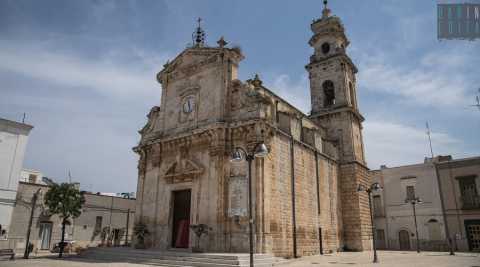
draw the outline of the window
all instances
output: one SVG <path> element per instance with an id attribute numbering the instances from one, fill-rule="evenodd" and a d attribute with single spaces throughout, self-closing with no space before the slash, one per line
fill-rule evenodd
<path id="1" fill-rule="evenodd" d="M 376 195 L 374 196 L 373 197 L 373 201 L 374 215 L 375 217 L 379 217 L 383 216 L 383 212 L 381 200 L 381 196 L 380 195 Z"/>
<path id="2" fill-rule="evenodd" d="M 324 82 L 322 86 L 324 91 L 324 98 L 325 96 L 324 103 L 324 107 L 328 107 L 334 105 L 335 103 L 335 96 L 334 85 L 332 81 L 328 80 Z"/>
<path id="3" fill-rule="evenodd" d="M 406 199 L 410 200 L 415 199 L 415 190 L 414 186 L 406 186 Z"/>
<path id="4" fill-rule="evenodd" d="M 475 7 L 475 19 L 478 20 L 479 18 L 479 11 L 478 7 Z"/>
<path id="5" fill-rule="evenodd" d="M 95 227 L 94 231 L 96 232 L 100 232 L 102 227 L 102 221 L 103 217 L 101 216 L 96 216 Z"/>
<path id="6" fill-rule="evenodd" d="M 461 18 L 462 16 L 462 11 L 461 6 L 457 6 L 456 11 L 457 9 L 457 18 Z"/>
<path id="7" fill-rule="evenodd" d="M 329 43 L 325 42 L 326 43 L 323 43 L 321 47 L 323 55 L 324 54 L 328 54 L 329 50 L 330 52 L 330 47 Z"/>
<path id="8" fill-rule="evenodd" d="M 438 6 L 438 18 L 443 18 L 443 10 L 442 6 Z"/>
<path id="9" fill-rule="evenodd" d="M 37 177 L 37 175 L 31 174 L 29 174 L 28 182 L 31 183 L 36 183 Z"/>
<path id="10" fill-rule="evenodd" d="M 355 99 L 355 95 L 352 82 L 349 82 L 349 86 L 350 96 L 351 103 L 353 108 L 356 108 Z"/>
<path id="11" fill-rule="evenodd" d="M 451 19 L 452 17 L 452 8 L 450 7 L 448 7 L 448 8 L 447 12 L 448 11 L 447 15 L 448 19 Z"/>
<path id="12" fill-rule="evenodd" d="M 281 112 L 277 112 L 278 118 L 278 128 L 284 132 L 290 134 L 291 132 L 291 121 L 290 117 L 287 113 Z"/>
<path id="13" fill-rule="evenodd" d="M 454 22 L 450 21 L 448 23 L 448 29 L 450 34 L 454 33 L 453 32 L 453 23 Z"/>
<path id="14" fill-rule="evenodd" d="M 480 201 L 477 193 L 476 184 L 475 180 L 476 176 L 468 176 L 466 177 L 460 177 L 458 178 L 462 202 L 463 204 L 463 208 L 471 208 L 480 207 Z"/>

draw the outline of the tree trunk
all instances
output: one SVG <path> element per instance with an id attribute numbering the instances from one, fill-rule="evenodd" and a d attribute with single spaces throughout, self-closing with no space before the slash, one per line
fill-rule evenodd
<path id="1" fill-rule="evenodd" d="M 63 253 L 64 249 L 65 231 L 66 220 L 64 219 L 62 222 L 62 232 L 60 246 L 59 258 L 62 258 Z"/>

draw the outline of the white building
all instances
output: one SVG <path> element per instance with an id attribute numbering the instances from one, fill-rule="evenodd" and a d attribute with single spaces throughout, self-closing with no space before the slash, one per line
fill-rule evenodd
<path id="1" fill-rule="evenodd" d="M 15 201 L 19 181 L 21 180 L 21 172 L 29 134 L 33 126 L 0 118 L 0 240 L 5 239 L 8 234 L 9 226 Z"/>
<path id="2" fill-rule="evenodd" d="M 381 249 L 410 250 L 415 250 L 417 247 L 417 240 L 414 214 L 413 213 L 413 204 L 407 203 L 405 199 L 420 198 L 423 202 L 415 205 L 418 234 L 419 244 L 421 250 L 448 250 L 445 235 L 445 229 L 443 217 L 437 177 L 435 170 L 435 166 L 431 160 L 425 160 L 425 163 L 395 167 L 390 167 L 382 166 L 380 170 L 372 171 L 372 177 L 375 182 L 379 182 L 383 188 L 382 191 L 373 193 L 372 199 L 377 238 L 377 247 Z"/>

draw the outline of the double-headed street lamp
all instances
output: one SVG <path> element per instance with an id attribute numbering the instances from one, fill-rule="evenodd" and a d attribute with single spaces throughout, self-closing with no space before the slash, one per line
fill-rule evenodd
<path id="1" fill-rule="evenodd" d="M 236 147 L 232 153 L 231 158 L 231 162 L 238 162 L 243 160 L 243 156 L 248 163 L 248 194 L 249 216 L 249 240 L 250 266 L 252 267 L 254 266 L 253 253 L 253 224 L 252 201 L 252 174 L 251 176 L 252 163 L 255 158 L 262 158 L 266 156 L 269 152 L 267 146 L 262 142 L 256 144 L 254 148 L 252 153 L 249 153 L 244 149 L 240 147 Z"/>
<path id="2" fill-rule="evenodd" d="M 413 210 L 414 220 L 416 235 L 417 253 L 420 253 L 420 247 L 419 240 L 417 223 L 416 214 L 416 205 L 419 204 L 423 203 L 423 202 L 419 197 L 415 197 L 411 199 L 407 198 L 405 201 L 405 203 L 410 203 L 412 206 Z"/>
<path id="3" fill-rule="evenodd" d="M 373 244 L 374 256 L 373 263 L 378 263 L 378 260 L 376 248 L 376 236 L 374 223 L 373 216 L 371 199 L 371 195 L 373 191 L 378 191 L 382 190 L 382 188 L 379 183 L 375 182 L 376 183 L 371 184 L 369 188 L 361 184 L 358 185 L 357 191 L 360 192 L 367 192 L 368 196 L 370 213 L 371 224 L 371 228 L 373 239 Z"/>

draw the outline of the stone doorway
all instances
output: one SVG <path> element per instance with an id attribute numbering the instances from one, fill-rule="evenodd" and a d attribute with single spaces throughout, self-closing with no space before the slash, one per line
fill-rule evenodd
<path id="1" fill-rule="evenodd" d="M 191 190 L 183 190 L 179 191 L 172 191 L 173 204 L 172 202 L 173 208 L 172 237 L 172 248 L 189 248 L 189 235 L 190 231 L 189 229 L 190 217 L 191 195 Z"/>
<path id="2" fill-rule="evenodd" d="M 408 231 L 406 230 L 403 230 L 399 231 L 399 238 L 400 250 L 410 250 L 410 235 Z"/>

